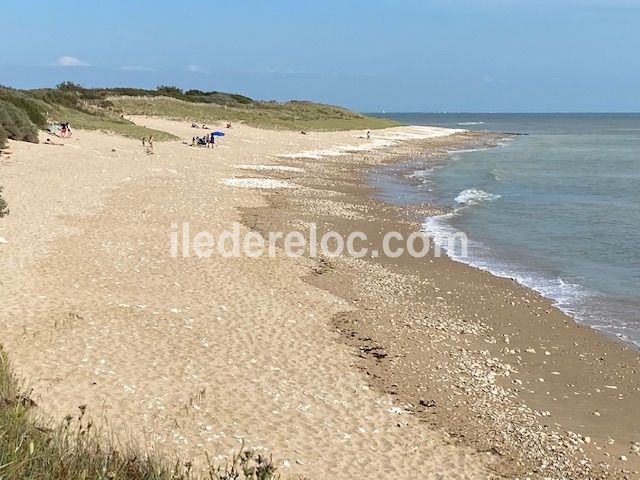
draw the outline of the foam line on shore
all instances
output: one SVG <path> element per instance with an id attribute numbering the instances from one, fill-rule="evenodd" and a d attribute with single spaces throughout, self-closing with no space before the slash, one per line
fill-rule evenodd
<path id="1" fill-rule="evenodd" d="M 306 158 L 311 159 L 321 159 L 325 157 L 335 157 L 342 156 L 354 153 L 364 153 L 394 146 L 403 141 L 408 141 L 423 140 L 442 137 L 464 132 L 466 130 L 460 129 L 452 129 L 437 127 L 412 126 L 408 127 L 404 127 L 400 130 L 383 131 L 383 133 L 372 135 L 370 140 L 363 144 L 356 144 L 338 145 L 331 148 L 311 150 L 307 150 L 300 152 L 282 154 L 278 155 L 279 158 L 294 159 Z"/>

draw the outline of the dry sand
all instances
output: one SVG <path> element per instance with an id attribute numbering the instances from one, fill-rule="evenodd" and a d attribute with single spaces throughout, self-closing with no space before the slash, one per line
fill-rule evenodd
<path id="1" fill-rule="evenodd" d="M 170 223 L 189 221 L 192 231 L 205 230 L 217 235 L 242 218 L 238 209 L 268 206 L 258 189 L 230 187 L 225 180 L 246 177 L 269 179 L 273 172 L 240 170 L 241 165 L 277 165 L 319 152 L 336 151 L 336 158 L 368 147 L 363 132 L 302 134 L 291 132 L 268 132 L 236 125 L 215 149 L 192 148 L 179 142 L 156 143 L 154 155 L 146 155 L 140 142 L 102 133 L 77 130 L 64 146 L 11 143 L 12 155 L 0 158 L 3 183 L 12 214 L 0 221 L 0 235 L 8 242 L 0 245 L 0 337 L 18 373 L 33 390 L 32 396 L 44 413 L 59 420 L 86 404 L 89 415 L 103 420 L 122 438 L 130 437 L 154 450 L 202 463 L 205 448 L 214 459 L 225 461 L 244 444 L 271 455 L 283 475 L 316 478 L 489 478 L 496 456 L 453 441 L 443 430 L 430 427 L 389 394 L 372 388 L 367 374 L 354 367 L 353 349 L 339 340 L 333 320 L 337 314 L 356 310 L 357 305 L 303 280 L 315 263 L 309 260 L 277 259 L 170 258 L 169 250 Z M 137 118 L 136 122 L 177 134 L 188 141 L 197 132 L 181 122 Z M 387 130 L 376 147 L 382 149 L 401 134 L 416 134 L 413 128 Z M 277 172 L 279 180 L 297 182 L 285 176 L 301 174 L 295 171 Z M 432 135 L 446 134 L 434 128 Z"/>

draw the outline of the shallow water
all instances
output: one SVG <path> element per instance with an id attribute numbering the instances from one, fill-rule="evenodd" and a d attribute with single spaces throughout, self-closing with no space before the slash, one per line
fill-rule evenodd
<path id="1" fill-rule="evenodd" d="M 419 159 L 412 163 L 415 167 L 402 191 L 395 188 L 391 198 L 401 203 L 435 202 L 451 208 L 452 214 L 426 219 L 423 227 L 428 234 L 462 231 L 470 238 L 468 255 L 462 258 L 459 252 L 448 252 L 452 258 L 490 271 L 498 275 L 514 278 L 555 301 L 557 305 L 580 321 L 640 345 L 640 114 L 523 115 L 459 114 L 423 115 L 410 114 L 397 117 L 408 123 L 528 134 L 514 137 L 495 149 L 453 153 L 453 161 L 434 169 L 421 168 Z"/>

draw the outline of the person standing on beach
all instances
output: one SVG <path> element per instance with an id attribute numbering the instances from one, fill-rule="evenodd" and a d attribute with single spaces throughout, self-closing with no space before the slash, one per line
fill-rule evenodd
<path id="1" fill-rule="evenodd" d="M 144 149 L 146 146 L 146 138 L 144 137 L 142 137 L 142 145 Z"/>
<path id="2" fill-rule="evenodd" d="M 367 140 L 370 140 L 371 138 L 371 132 L 369 131 L 368 130 L 366 136 Z"/>
<path id="3" fill-rule="evenodd" d="M 153 154 L 153 136 L 150 136 L 148 140 L 148 152 L 149 154 Z"/>

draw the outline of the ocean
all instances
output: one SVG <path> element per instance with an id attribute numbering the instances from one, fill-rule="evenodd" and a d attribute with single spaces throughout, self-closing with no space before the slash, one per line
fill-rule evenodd
<path id="1" fill-rule="evenodd" d="M 454 259 L 491 272 L 496 275 L 512 278 L 553 300 L 557 306 L 580 322 L 640 346 L 640 114 L 398 114 L 388 116 L 409 124 L 439 126 L 524 134 L 510 138 L 494 149 L 452 152 L 452 161 L 433 169 L 426 169 L 417 158 L 411 164 L 410 181 L 398 188 L 397 182 L 382 183 L 393 187 L 393 195 L 381 194 L 403 204 L 429 202 L 448 208 L 450 214 L 424 219 L 424 231 L 432 236 L 455 231 L 465 232 L 470 240 L 467 256 L 462 257 L 459 252 L 447 252 Z"/>

